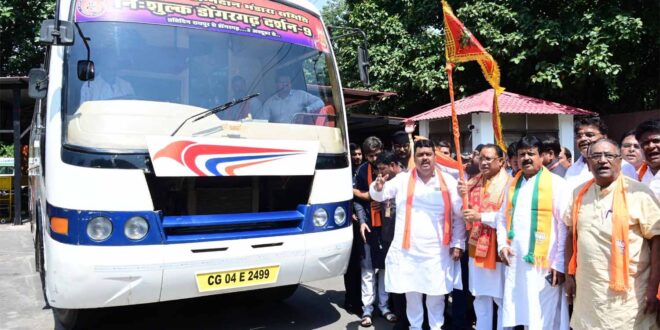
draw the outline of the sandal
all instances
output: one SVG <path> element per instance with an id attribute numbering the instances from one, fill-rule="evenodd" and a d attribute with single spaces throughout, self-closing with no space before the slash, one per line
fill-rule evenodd
<path id="1" fill-rule="evenodd" d="M 398 322 L 398 318 L 395 314 L 391 312 L 386 312 L 388 313 L 383 314 L 383 316 L 387 321 L 391 323 L 395 323 Z"/>
<path id="2" fill-rule="evenodd" d="M 365 327 L 370 327 L 372 326 L 372 322 L 371 315 L 363 315 L 360 324 L 360 326 Z"/>

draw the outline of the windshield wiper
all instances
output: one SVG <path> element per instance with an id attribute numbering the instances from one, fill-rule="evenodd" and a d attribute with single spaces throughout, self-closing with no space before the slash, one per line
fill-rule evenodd
<path id="1" fill-rule="evenodd" d="M 212 108 L 191 116 L 185 119 L 176 129 L 170 136 L 173 136 L 190 120 L 194 118 L 193 122 L 200 120 L 209 116 L 228 109 L 236 105 L 247 101 L 251 99 L 260 95 L 260 93 L 256 93 L 237 99 L 235 99 L 226 103 Z"/>

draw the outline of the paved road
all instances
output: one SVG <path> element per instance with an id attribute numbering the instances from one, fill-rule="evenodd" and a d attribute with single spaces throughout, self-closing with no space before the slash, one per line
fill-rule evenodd
<path id="1" fill-rule="evenodd" d="M 301 286 L 291 298 L 283 302 L 260 302 L 247 295 L 222 296 L 171 302 L 106 309 L 94 313 L 90 327 L 96 329 L 355 329 L 359 328 L 359 316 L 349 314 L 340 307 L 343 301 L 343 282 L 341 277 L 309 283 Z M 20 226 L 0 225 L 0 329 L 61 329 L 55 322 L 52 312 L 45 303 L 39 278 L 34 269 L 33 246 L 28 224 Z M 390 329 L 393 327 L 381 318 L 375 318 L 374 329 Z"/>

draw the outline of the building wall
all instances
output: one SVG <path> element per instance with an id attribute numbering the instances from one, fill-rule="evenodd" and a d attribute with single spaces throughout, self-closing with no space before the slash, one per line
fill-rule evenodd
<path id="1" fill-rule="evenodd" d="M 534 135 L 541 138 L 547 135 L 553 136 L 556 138 L 560 138 L 559 129 L 560 121 L 557 115 L 537 115 L 515 114 L 502 114 L 501 119 L 503 130 L 504 139 L 507 145 L 518 140 L 525 135 Z M 462 152 L 468 152 L 474 149 L 478 144 L 485 143 L 494 143 L 494 138 L 492 128 L 491 113 L 474 113 L 472 114 L 458 116 L 461 139 L 461 146 Z M 429 138 L 435 141 L 440 140 L 444 140 L 451 141 L 453 146 L 453 138 L 451 134 L 451 118 L 440 119 L 429 121 Z M 470 131 L 467 126 L 474 125 L 474 129 Z M 569 149 L 573 149 L 573 145 L 568 145 Z M 572 141 L 572 134 L 568 140 Z M 565 134 L 564 139 L 568 138 Z"/>

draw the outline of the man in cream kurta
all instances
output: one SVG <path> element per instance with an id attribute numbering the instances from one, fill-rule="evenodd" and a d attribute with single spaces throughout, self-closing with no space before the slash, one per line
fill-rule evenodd
<path id="1" fill-rule="evenodd" d="M 412 329 L 421 329 L 423 318 L 422 293 L 427 295 L 426 303 L 429 315 L 429 324 L 432 329 L 440 329 L 444 321 L 444 295 L 456 288 L 461 289 L 460 265 L 458 261 L 465 242 L 465 226 L 461 214 L 462 199 L 458 196 L 456 180 L 449 175 L 435 170 L 435 162 L 432 142 L 428 139 L 415 142 L 415 167 L 406 173 L 401 173 L 387 183 L 381 176 L 372 184 L 369 192 L 372 199 L 379 202 L 394 198 L 396 206 L 396 216 L 394 237 L 385 261 L 385 287 L 388 292 L 405 293 L 407 302 L 407 315 Z M 407 250 L 403 248 L 408 183 L 413 171 L 427 171 L 428 182 L 423 180 L 426 175 L 416 174 L 410 220 L 410 246 Z M 451 207 L 451 239 L 448 245 L 443 245 L 444 219 L 445 207 Z M 451 205 L 444 205 L 438 175 L 442 175 L 450 195 Z"/>
<path id="2" fill-rule="evenodd" d="M 530 242 L 532 198 L 536 180 L 540 180 L 542 161 L 539 153 L 541 143 L 536 137 L 524 137 L 517 144 L 518 161 L 522 170 L 521 182 L 512 219 L 514 237 L 509 243 L 507 235 L 506 213 L 509 196 L 509 188 L 497 217 L 497 232 L 498 248 L 503 262 L 509 265 L 504 269 L 503 318 L 503 327 L 522 325 L 529 329 L 568 329 L 568 310 L 561 284 L 564 270 L 564 247 L 566 236 L 566 228 L 561 218 L 565 205 L 566 195 L 570 195 L 562 178 L 544 169 L 551 176 L 552 192 L 552 227 L 549 234 L 549 246 L 547 258 L 549 269 L 530 263 L 522 259 L 529 251 Z M 510 184 L 515 184 L 515 178 Z M 538 231 L 535 236 L 540 237 Z"/>
<path id="3" fill-rule="evenodd" d="M 660 269 L 660 264 L 653 264 L 649 242 L 656 237 L 654 243 L 660 244 L 660 205 L 652 196 L 652 192 L 643 184 L 624 176 L 625 200 L 629 215 L 628 249 L 629 253 L 628 282 L 629 292 L 616 292 L 609 288 L 611 260 L 612 219 L 613 201 L 619 173 L 620 152 L 616 146 L 604 140 L 593 145 L 591 152 L 596 160 L 590 160 L 592 167 L 606 167 L 596 173 L 596 180 L 583 195 L 580 208 L 577 214 L 577 266 L 575 274 L 576 290 L 571 327 L 576 330 L 587 329 L 653 329 L 656 314 L 644 314 L 647 295 L 653 297 L 656 292 L 655 288 L 649 288 L 649 276 L 653 267 Z M 565 225 L 572 227 L 573 223 L 572 214 L 573 203 L 583 185 L 574 191 L 573 196 L 564 216 Z M 609 180 L 598 177 L 601 172 L 614 177 Z M 618 156 L 610 161 L 605 161 L 604 154 Z"/>

